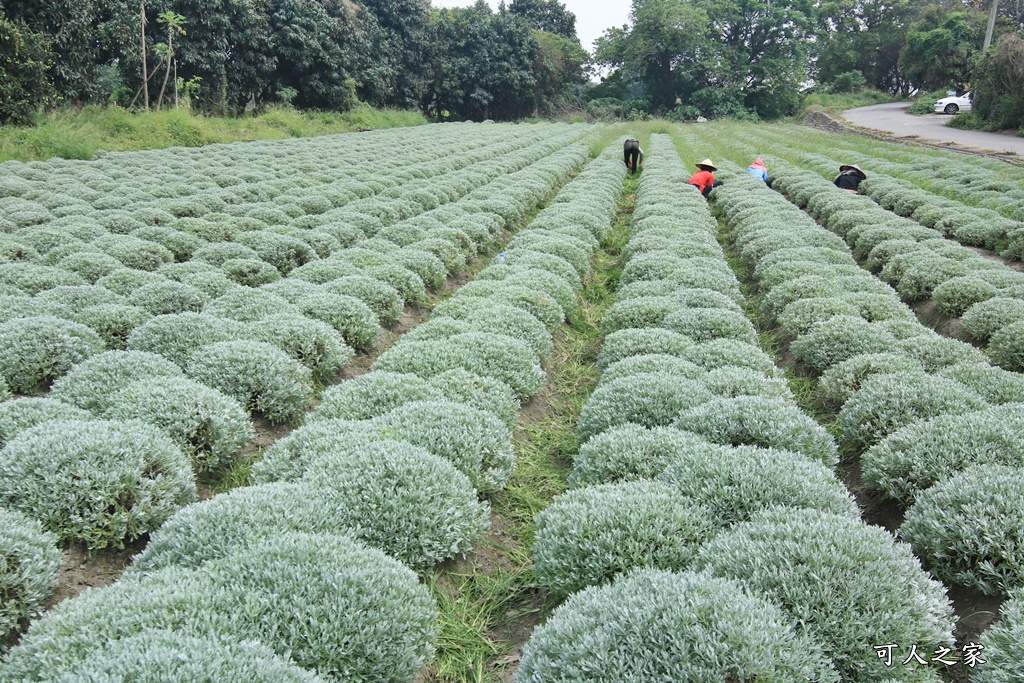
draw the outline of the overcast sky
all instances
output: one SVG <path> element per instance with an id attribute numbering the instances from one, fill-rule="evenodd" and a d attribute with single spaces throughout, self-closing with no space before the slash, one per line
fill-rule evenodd
<path id="1" fill-rule="evenodd" d="M 626 24 L 631 6 L 631 0 L 561 0 L 567 9 L 575 14 L 577 33 L 584 48 L 593 53 L 593 42 L 608 28 Z M 475 0 L 432 0 L 433 7 L 463 7 L 475 4 Z M 493 9 L 497 9 L 499 0 L 486 0 Z M 510 4 L 512 0 L 506 0 L 506 4 Z"/>

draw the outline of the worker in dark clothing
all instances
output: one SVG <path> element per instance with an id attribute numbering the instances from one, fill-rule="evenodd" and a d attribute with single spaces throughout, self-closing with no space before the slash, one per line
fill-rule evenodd
<path id="1" fill-rule="evenodd" d="M 866 178 L 866 174 L 860 169 L 859 165 L 847 165 L 845 164 L 840 166 L 840 173 L 834 182 L 835 186 L 848 192 L 857 194 L 860 182 Z"/>
<path id="2" fill-rule="evenodd" d="M 644 159 L 644 153 L 638 140 L 634 138 L 629 138 L 624 143 L 624 160 L 625 164 L 634 175 L 638 170 Z"/>

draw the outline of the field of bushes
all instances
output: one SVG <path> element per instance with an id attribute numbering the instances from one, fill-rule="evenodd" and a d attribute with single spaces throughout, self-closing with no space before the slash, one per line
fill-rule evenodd
<path id="1" fill-rule="evenodd" d="M 823 133 L 788 124 L 622 125 L 466 123 L 278 140 L 106 154 L 95 160 L 0 163 L 0 681 L 513 681 L 517 683 L 694 681 L 1011 682 L 1024 673 L 1024 169 L 1001 162 Z M 702 158 L 714 158 L 722 184 L 706 200 L 686 182 Z M 647 154 L 643 172 L 630 175 L 620 157 L 625 134 L 638 135 Z M 831 185 L 840 163 L 857 163 L 869 174 L 856 195 Z M 768 163 L 771 187 L 743 171 L 756 155 Z"/>

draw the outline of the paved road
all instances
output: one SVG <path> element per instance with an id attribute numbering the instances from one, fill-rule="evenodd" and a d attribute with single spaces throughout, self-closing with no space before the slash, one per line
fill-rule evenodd
<path id="1" fill-rule="evenodd" d="M 912 137 L 941 143 L 946 142 L 1005 154 L 1014 152 L 1024 158 L 1024 138 L 1014 136 L 976 131 L 963 131 L 943 125 L 952 117 L 946 115 L 934 114 L 919 116 L 910 115 L 905 112 L 910 103 L 887 103 L 843 111 L 842 117 L 856 125 L 892 133 L 899 136 Z"/>

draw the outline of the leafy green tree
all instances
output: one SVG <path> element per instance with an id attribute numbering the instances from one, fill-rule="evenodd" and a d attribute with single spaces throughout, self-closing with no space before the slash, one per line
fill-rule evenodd
<path id="1" fill-rule="evenodd" d="M 265 93 L 268 98 L 277 99 L 284 88 L 293 88 L 296 92 L 292 102 L 296 107 L 341 110 L 350 109 L 354 102 L 353 88 L 346 66 L 345 48 L 354 33 L 352 23 L 346 21 L 345 8 L 341 2 L 318 2 L 307 0 L 271 0 L 268 7 L 268 32 L 272 41 L 267 47 L 274 60 L 274 68 Z"/>
<path id="2" fill-rule="evenodd" d="M 479 0 L 475 5 L 465 8 L 438 9 L 433 13 L 431 27 L 431 50 L 427 59 L 431 75 L 420 106 L 428 116 L 440 119 L 450 118 L 478 120 L 488 119 L 511 120 L 533 113 L 536 79 L 533 68 L 539 47 L 527 24 L 507 11 L 493 13 L 483 0 Z"/>
<path id="3" fill-rule="evenodd" d="M 356 7 L 357 32 L 348 49 L 359 51 L 360 57 L 352 61 L 348 67 L 359 84 L 360 97 L 371 104 L 411 108 L 418 104 L 427 85 L 428 69 L 424 68 L 424 57 L 429 51 L 430 29 L 430 6 L 428 0 L 356 0 L 357 5 L 344 0 L 344 4 Z"/>
<path id="4" fill-rule="evenodd" d="M 532 29 L 553 34 L 578 42 L 576 31 L 576 19 L 575 14 L 569 11 L 566 6 L 557 0 L 513 0 L 508 7 L 509 12 L 524 19 Z"/>
<path id="5" fill-rule="evenodd" d="M 673 109 L 679 97 L 705 87 L 708 70 L 704 59 L 713 57 L 714 49 L 708 37 L 709 20 L 705 10 L 686 0 L 634 0 L 631 12 L 632 26 L 610 28 L 598 39 L 595 52 L 595 62 L 620 70 L 627 81 L 633 79 L 642 86 L 655 110 L 664 112 Z"/>
<path id="6" fill-rule="evenodd" d="M 709 37 L 719 48 L 719 58 L 728 65 L 726 80 L 717 84 L 721 86 L 738 85 L 745 107 L 763 117 L 770 118 L 792 113 L 798 102 L 799 86 L 805 75 L 807 41 L 812 15 L 810 0 L 696 0 L 697 4 L 706 10 L 710 22 Z"/>
<path id="7" fill-rule="evenodd" d="M 536 82 L 535 91 L 536 109 L 546 113 L 553 111 L 566 102 L 577 99 L 579 92 L 586 83 L 585 66 L 589 61 L 589 56 L 577 41 L 543 31 L 532 31 L 538 46 L 534 60 L 533 69 Z"/>
<path id="8" fill-rule="evenodd" d="M 820 84 L 831 84 L 839 75 L 855 71 L 860 72 L 869 86 L 893 94 L 908 94 L 911 87 L 898 65 L 899 56 L 904 44 L 908 27 L 919 9 L 918 0 L 822 0 L 816 7 L 810 74 Z"/>
<path id="9" fill-rule="evenodd" d="M 973 110 L 994 129 L 1016 128 L 1024 130 L 1024 36 L 1018 33 L 1008 33 L 999 37 L 994 46 L 987 51 L 972 74 L 972 98 Z"/>
<path id="10" fill-rule="evenodd" d="M 970 80 L 970 74 L 975 56 L 980 49 L 984 33 L 985 16 L 977 12 L 958 11 L 952 12 L 939 5 L 934 5 L 926 9 L 921 19 L 911 25 L 907 33 L 906 41 L 899 58 L 899 67 L 914 86 L 923 90 L 934 90 L 951 86 L 962 90 Z"/>
<path id="11" fill-rule="evenodd" d="M 25 124 L 30 122 L 33 114 L 42 106 L 52 103 L 54 92 L 48 73 L 53 56 L 48 36 L 32 32 L 24 23 L 11 21 L 0 10 L 0 122 L 6 123 Z"/>
<path id="12" fill-rule="evenodd" d="M 113 30 L 117 25 L 121 5 L 97 0 L 3 0 L 2 9 L 10 21 L 22 22 L 34 33 L 47 36 L 54 58 L 49 74 L 57 95 L 70 102 L 87 102 L 107 93 L 99 93 L 99 71 L 102 66 L 111 63 L 126 50 L 128 37 L 124 32 Z"/>

